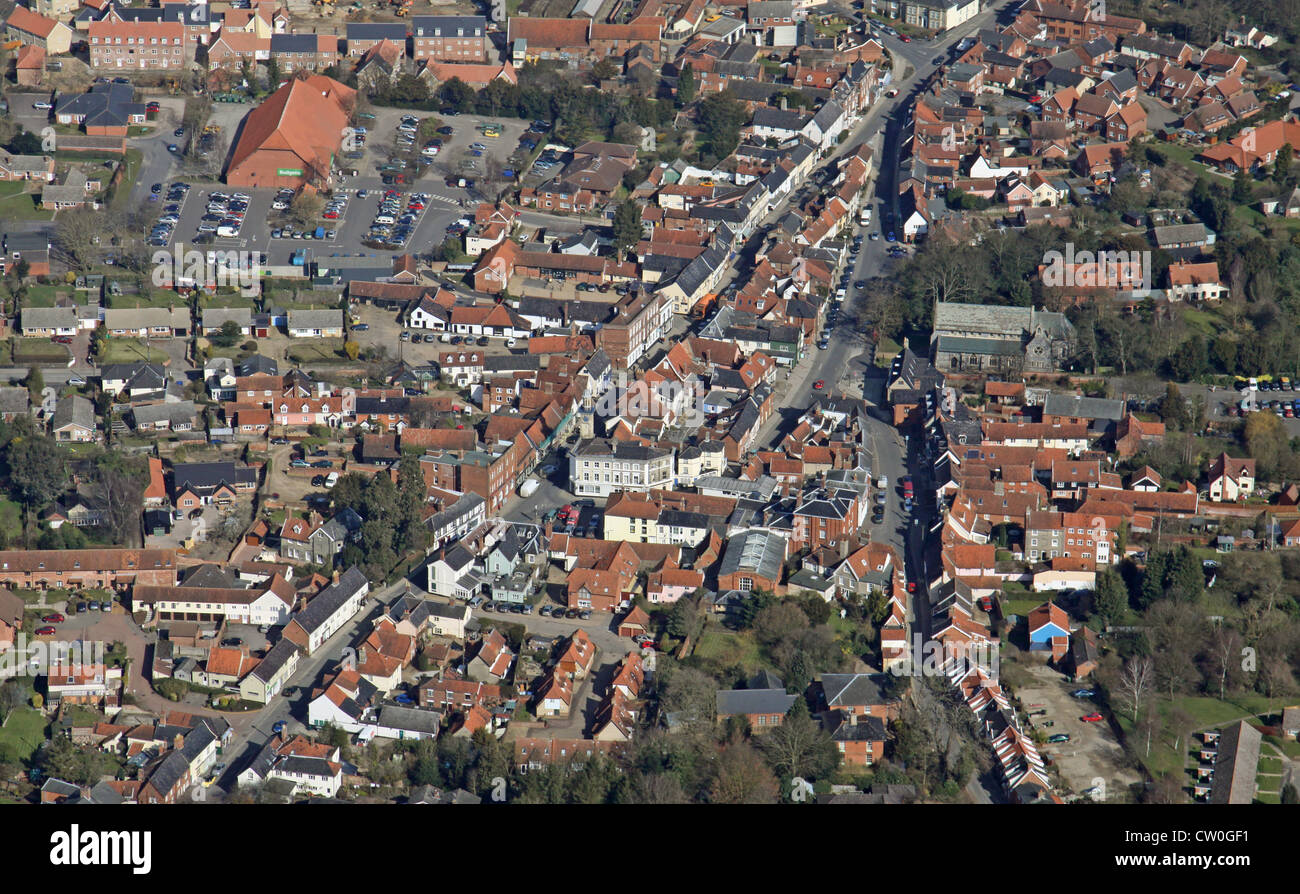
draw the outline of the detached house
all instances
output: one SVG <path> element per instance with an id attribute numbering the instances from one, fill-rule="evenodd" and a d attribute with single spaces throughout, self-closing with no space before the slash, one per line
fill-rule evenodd
<path id="1" fill-rule="evenodd" d="M 1223 452 L 1211 464 L 1208 474 L 1208 483 L 1209 499 L 1214 502 L 1236 502 L 1248 498 L 1254 493 L 1256 464 L 1254 459 L 1232 458 Z"/>

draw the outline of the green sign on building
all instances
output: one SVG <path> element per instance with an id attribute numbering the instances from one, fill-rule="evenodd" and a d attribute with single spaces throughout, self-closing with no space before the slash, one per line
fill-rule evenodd
<path id="1" fill-rule="evenodd" d="M 302 176 L 303 173 L 301 169 L 290 169 L 282 168 L 277 170 L 277 176 Z"/>

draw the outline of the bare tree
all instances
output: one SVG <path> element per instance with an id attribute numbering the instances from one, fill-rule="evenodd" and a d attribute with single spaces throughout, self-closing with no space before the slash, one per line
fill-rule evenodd
<path id="1" fill-rule="evenodd" d="M 1127 659 L 1119 678 L 1119 692 L 1121 701 L 1133 718 L 1136 725 L 1140 711 L 1148 699 L 1155 681 L 1154 663 L 1150 657 L 1134 657 Z"/>
<path id="2" fill-rule="evenodd" d="M 1230 675 L 1240 666 L 1243 653 L 1243 642 L 1239 632 L 1220 623 L 1214 629 L 1211 635 L 1209 648 L 1214 670 L 1220 680 L 1220 700 L 1225 697 L 1227 685 Z"/>
<path id="3" fill-rule="evenodd" d="M 1194 657 L 1201 649 L 1204 619 L 1202 611 L 1187 603 L 1166 599 L 1158 602 L 1148 611 L 1147 617 L 1152 626 L 1156 673 L 1162 688 L 1166 688 L 1171 699 L 1188 684 L 1195 672 Z"/>

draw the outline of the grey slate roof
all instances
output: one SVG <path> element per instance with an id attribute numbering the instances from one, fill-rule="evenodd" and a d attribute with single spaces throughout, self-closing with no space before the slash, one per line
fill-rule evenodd
<path id="1" fill-rule="evenodd" d="M 1249 804 L 1254 800 L 1255 784 L 1262 733 L 1244 720 L 1222 732 L 1219 744 L 1209 802 L 1215 804 Z"/>
<path id="2" fill-rule="evenodd" d="M 59 401 L 51 421 L 51 429 L 56 432 L 61 429 L 70 426 L 78 427 L 93 432 L 95 431 L 95 415 L 94 404 L 86 398 L 76 395 L 72 395 Z"/>
<path id="3" fill-rule="evenodd" d="M 821 683 L 827 707 L 832 709 L 849 706 L 883 704 L 892 700 L 885 697 L 880 686 L 884 679 L 883 675 L 856 673 L 852 674 L 822 674 Z"/>
<path id="4" fill-rule="evenodd" d="M 1043 414 L 1048 415 L 1073 416 L 1094 419 L 1104 419 L 1117 422 L 1124 416 L 1125 406 L 1123 400 L 1087 397 L 1053 392 L 1047 395 L 1043 405 Z"/>
<path id="5" fill-rule="evenodd" d="M 369 585 L 365 575 L 354 565 L 341 576 L 339 580 L 331 584 L 309 601 L 305 608 L 291 616 L 306 632 L 310 633 L 320 627 L 331 617 L 361 588 Z"/>
<path id="6" fill-rule="evenodd" d="M 379 711 L 379 725 L 388 728 L 425 733 L 431 735 L 436 735 L 440 727 L 440 721 L 441 715 L 437 712 L 422 709 L 385 705 Z"/>
<path id="7" fill-rule="evenodd" d="M 297 646 L 287 639 L 281 638 L 267 653 L 251 672 L 253 676 L 264 682 L 269 682 L 297 650 Z"/>
<path id="8" fill-rule="evenodd" d="M 404 23 L 351 23 L 346 26 L 346 37 L 347 41 L 362 40 L 378 40 L 387 39 L 404 43 L 407 36 L 407 29 Z"/>
<path id="9" fill-rule="evenodd" d="M 785 714 L 799 696 L 787 694 L 784 688 L 771 689 L 718 690 L 716 694 L 717 714 L 725 716 L 759 714 Z"/>
<path id="10" fill-rule="evenodd" d="M 21 328 L 28 329 L 67 328 L 76 329 L 79 324 L 75 309 L 70 307 L 56 307 L 52 308 L 23 308 L 20 314 Z"/>

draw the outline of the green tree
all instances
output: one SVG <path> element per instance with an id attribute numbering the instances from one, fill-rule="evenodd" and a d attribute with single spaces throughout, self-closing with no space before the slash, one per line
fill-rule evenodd
<path id="1" fill-rule="evenodd" d="M 697 90 L 697 84 L 692 64 L 688 62 L 682 67 L 679 75 L 676 93 L 676 101 L 679 106 L 685 106 L 694 100 Z"/>
<path id="2" fill-rule="evenodd" d="M 279 88 L 282 77 L 281 67 L 276 57 L 272 54 L 266 62 L 266 66 L 268 85 L 269 90 L 274 91 Z"/>
<path id="3" fill-rule="evenodd" d="M 640 206 L 633 200 L 629 199 L 621 204 L 616 211 L 613 222 L 614 249 L 617 257 L 621 259 L 627 251 L 636 245 L 642 236 L 642 215 Z"/>
<path id="4" fill-rule="evenodd" d="M 41 371 L 38 367 L 33 366 L 29 370 L 27 377 L 22 381 L 28 389 L 30 394 L 35 401 L 40 399 L 45 386 L 43 375 Z"/>
<path id="5" fill-rule="evenodd" d="M 1279 183 L 1285 184 L 1290 176 L 1294 151 L 1290 143 L 1284 143 L 1277 155 L 1274 163 L 1273 174 L 1275 180 Z"/>
<path id="6" fill-rule="evenodd" d="M 37 155 L 42 154 L 42 142 L 39 136 L 22 128 L 5 146 L 5 150 L 13 154 Z"/>
<path id="7" fill-rule="evenodd" d="M 1123 579 L 1113 567 L 1107 567 L 1098 575 L 1093 605 L 1096 615 L 1107 625 L 1112 624 L 1123 616 L 1128 607 L 1128 591 Z"/>
<path id="8" fill-rule="evenodd" d="M 1240 205 L 1250 204 L 1253 200 L 1254 194 L 1253 179 L 1246 167 L 1241 167 L 1233 178 L 1232 195 L 1232 201 Z"/>
<path id="9" fill-rule="evenodd" d="M 1166 387 L 1166 392 L 1160 404 L 1160 416 L 1167 426 L 1181 429 L 1186 427 L 1188 416 L 1187 402 L 1176 384 L 1169 382 Z"/>
<path id="10" fill-rule="evenodd" d="M 748 117 L 744 106 L 729 89 L 712 94 L 699 102 L 697 112 L 697 123 L 708 145 L 708 152 L 716 160 L 724 159 L 732 153 L 738 145 L 740 128 L 746 121 Z"/>
<path id="11" fill-rule="evenodd" d="M 241 336 L 241 331 L 238 323 L 233 320 L 227 320 L 222 323 L 219 331 L 212 335 L 211 339 L 213 343 L 220 347 L 228 348 L 236 344 Z"/>
<path id="12" fill-rule="evenodd" d="M 453 77 L 439 87 L 439 98 L 441 102 L 462 113 L 472 111 L 476 96 L 474 89 L 458 78 Z"/>
<path id="13" fill-rule="evenodd" d="M 41 434 L 16 439 L 9 444 L 7 456 L 11 494 L 24 508 L 25 514 L 42 509 L 55 499 L 68 484 L 66 457 L 60 448 L 50 439 Z"/>

